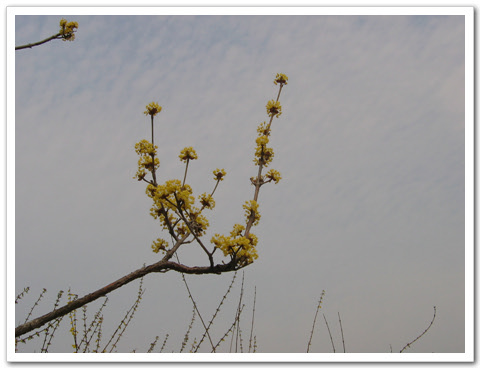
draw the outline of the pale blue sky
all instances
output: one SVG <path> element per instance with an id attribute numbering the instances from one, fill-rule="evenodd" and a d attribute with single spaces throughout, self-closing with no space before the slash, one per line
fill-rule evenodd
<path id="1" fill-rule="evenodd" d="M 254 194 L 248 178 L 257 172 L 253 160 L 257 124 L 266 120 L 265 103 L 276 97 L 277 87 L 272 83 L 276 73 L 286 73 L 290 79 L 281 96 L 283 115 L 274 121 L 271 143 L 276 155 L 271 167 L 283 173 L 281 183 L 262 187 L 259 200 L 262 220 L 254 232 L 259 236 L 259 259 L 245 270 L 245 314 L 244 341 L 248 340 L 253 291 L 257 288 L 255 328 L 259 352 L 305 352 L 319 295 L 325 289 L 323 308 L 339 350 L 341 345 L 336 312 L 342 316 L 347 352 L 383 352 L 398 351 L 427 327 L 436 305 L 438 315 L 430 332 L 411 348 L 410 352 L 460 353 L 464 351 L 465 299 L 465 29 L 464 16 L 87 16 L 67 15 L 15 17 L 16 45 L 37 41 L 56 32 L 61 17 L 80 23 L 75 42 L 56 41 L 15 53 L 16 291 L 30 285 L 32 294 L 19 308 L 18 324 L 43 286 L 49 294 L 39 312 L 48 311 L 58 290 L 71 289 L 82 296 L 160 257 L 150 251 L 150 243 L 162 233 L 149 214 L 150 203 L 143 184 L 131 179 L 136 170 L 135 142 L 150 136 L 148 119 L 142 114 L 146 104 L 154 100 L 164 107 L 155 126 L 161 164 L 159 181 L 183 176 L 183 168 L 177 157 L 183 146 L 194 146 L 200 159 L 191 165 L 189 180 L 197 195 L 212 189 L 211 171 L 219 166 L 228 172 L 216 196 L 217 209 L 210 215 L 209 239 L 215 232 L 228 233 L 234 223 L 243 221 L 242 203 Z M 118 351 L 146 351 L 156 336 L 170 335 L 166 350 L 178 350 L 190 320 L 192 307 L 178 273 L 146 276 L 144 300 Z M 187 276 L 205 319 L 213 313 L 233 274 L 218 276 Z M 111 294 L 107 324 L 112 328 L 136 296 L 136 283 Z M 331 345 L 323 320 L 320 316 L 310 351 L 331 352 Z M 182 261 L 191 265 L 206 265 L 200 253 L 182 251 Z M 234 314 L 239 282 L 234 299 L 224 312 L 224 322 Z M 57 341 L 57 351 L 69 352 L 71 341 Z M 201 331 L 197 317 L 196 337 Z M 215 331 L 221 337 L 224 327 Z"/>

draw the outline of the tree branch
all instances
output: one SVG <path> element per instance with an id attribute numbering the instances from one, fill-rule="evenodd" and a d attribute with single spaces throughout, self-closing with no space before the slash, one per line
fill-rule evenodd
<path id="1" fill-rule="evenodd" d="M 198 266 L 192 267 L 169 261 L 164 259 L 149 266 L 143 267 L 81 298 L 75 300 L 60 308 L 46 314 L 31 321 L 16 327 L 15 332 L 15 338 L 36 329 L 51 321 L 85 305 L 135 280 L 153 272 L 166 272 L 170 270 L 174 270 L 178 272 L 190 274 L 219 274 L 226 272 L 237 270 L 236 263 L 232 261 L 226 264 L 218 264 L 214 266 Z"/>
<path id="2" fill-rule="evenodd" d="M 19 50 L 27 48 L 32 48 L 32 47 L 40 45 L 50 41 L 54 39 L 58 39 L 61 38 L 62 34 L 62 33 L 59 32 L 59 33 L 41 41 L 35 42 L 36 43 L 31 43 L 26 45 L 18 46 L 15 47 L 15 50 Z"/>

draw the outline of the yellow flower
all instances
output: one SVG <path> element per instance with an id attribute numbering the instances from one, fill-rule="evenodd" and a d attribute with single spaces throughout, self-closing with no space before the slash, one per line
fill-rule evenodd
<path id="1" fill-rule="evenodd" d="M 267 147 L 257 146 L 255 154 L 254 163 L 257 165 L 263 164 L 266 168 L 273 160 L 274 154 L 273 148 Z"/>
<path id="2" fill-rule="evenodd" d="M 179 225 L 178 225 L 176 229 L 177 235 L 179 236 L 183 236 L 189 233 L 191 233 L 190 232 L 187 226 L 183 223 Z"/>
<path id="3" fill-rule="evenodd" d="M 214 180 L 218 181 L 222 181 L 223 179 L 226 175 L 226 173 L 224 169 L 217 169 L 213 171 L 214 176 Z"/>
<path id="4" fill-rule="evenodd" d="M 269 140 L 267 136 L 265 135 L 259 136 L 256 140 L 257 145 L 261 147 L 262 146 L 266 146 L 267 143 L 268 145 Z"/>
<path id="5" fill-rule="evenodd" d="M 258 238 L 255 234 L 251 233 L 248 236 L 248 238 L 250 242 L 253 246 L 256 246 L 258 243 Z"/>
<path id="6" fill-rule="evenodd" d="M 261 216 L 258 210 L 258 203 L 254 200 L 249 200 L 251 201 L 246 201 L 243 207 L 245 210 L 245 216 L 247 220 L 247 223 L 253 216 L 254 220 L 253 225 L 257 225 L 259 222 Z"/>
<path id="7" fill-rule="evenodd" d="M 279 101 L 270 100 L 267 104 L 266 107 L 267 112 L 268 116 L 273 117 L 271 116 L 276 116 L 277 118 L 281 115 L 282 111 L 281 112 L 282 108 L 281 105 Z"/>
<path id="8" fill-rule="evenodd" d="M 158 253 L 160 250 L 165 251 L 168 246 L 168 242 L 163 239 L 159 238 L 153 242 L 151 247 L 153 252 Z"/>
<path id="9" fill-rule="evenodd" d="M 152 102 L 146 106 L 146 111 L 144 111 L 144 114 L 147 115 L 155 116 L 157 114 L 162 110 L 162 107 L 157 104 L 159 103 Z"/>
<path id="10" fill-rule="evenodd" d="M 278 72 L 275 78 L 274 83 L 276 86 L 279 82 L 282 85 L 286 85 L 288 80 L 288 78 L 285 74 L 279 73 Z"/>
<path id="11" fill-rule="evenodd" d="M 200 214 L 199 210 L 195 208 L 195 212 L 193 211 L 189 214 L 190 220 L 189 225 L 191 229 L 195 234 L 195 235 L 200 236 L 204 235 L 209 225 L 209 223 L 206 217 Z"/>
<path id="12" fill-rule="evenodd" d="M 230 232 L 231 236 L 235 238 L 235 237 L 240 236 L 242 231 L 246 229 L 245 228 L 244 226 L 239 224 L 235 224 L 231 233 Z"/>
<path id="13" fill-rule="evenodd" d="M 135 144 L 135 150 L 137 154 L 156 154 L 156 150 L 158 147 L 159 146 L 154 146 L 148 141 L 144 139 L 139 142 Z"/>
<path id="14" fill-rule="evenodd" d="M 201 203 L 203 207 L 210 209 L 213 209 L 215 206 L 215 202 L 211 194 L 203 193 L 199 198 Z"/>
<path id="15" fill-rule="evenodd" d="M 196 151 L 191 147 L 185 147 L 181 152 L 179 156 L 180 160 L 185 162 L 188 160 L 193 160 L 198 158 Z"/>
<path id="16" fill-rule="evenodd" d="M 276 185 L 281 179 L 281 174 L 277 171 L 273 169 L 270 169 L 266 175 L 266 178 L 270 179 L 270 181 L 274 181 Z"/>
<path id="17" fill-rule="evenodd" d="M 62 35 L 62 39 L 65 41 L 72 41 L 76 38 L 74 33 L 78 27 L 78 23 L 76 22 L 66 22 L 68 21 L 62 18 L 60 21 L 60 32 L 58 32 Z"/>
<path id="18" fill-rule="evenodd" d="M 269 130 L 268 125 L 265 121 L 261 123 L 260 123 L 258 127 L 257 128 L 258 135 L 261 136 L 263 135 L 268 136 L 270 135 L 270 128 Z"/>

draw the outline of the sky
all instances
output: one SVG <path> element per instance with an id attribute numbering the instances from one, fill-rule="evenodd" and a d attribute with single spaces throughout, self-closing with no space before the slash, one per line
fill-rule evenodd
<path id="1" fill-rule="evenodd" d="M 41 40 L 57 32 L 60 18 L 79 22 L 75 42 L 53 41 L 15 54 L 15 294 L 30 286 L 30 293 L 16 306 L 15 325 L 22 324 L 44 287 L 47 291 L 32 317 L 51 311 L 59 289 L 83 296 L 143 266 L 157 262 L 161 256 L 150 251 L 151 242 L 162 235 L 160 226 L 149 214 L 151 204 L 143 183 L 133 179 L 138 166 L 134 143 L 150 137 L 149 120 L 143 113 L 148 102 L 157 101 L 163 108 L 155 121 L 155 138 L 161 163 L 157 180 L 182 179 L 185 168 L 177 157 L 184 147 L 194 146 L 199 158 L 190 164 L 187 180 L 196 195 L 213 190 L 213 169 L 223 168 L 228 174 L 215 193 L 216 209 L 210 213 L 207 241 L 216 233 L 228 234 L 235 223 L 243 222 L 243 203 L 254 197 L 249 178 L 257 173 L 253 162 L 257 125 L 267 119 L 265 104 L 279 92 L 273 81 L 276 73 L 285 73 L 289 79 L 280 96 L 283 114 L 273 121 L 270 143 L 276 153 L 270 167 L 282 172 L 282 181 L 262 186 L 259 198 L 261 221 L 252 231 L 259 237 L 257 261 L 240 271 L 211 333 L 218 341 L 233 322 L 243 285 L 242 339 L 244 352 L 248 348 L 253 310 L 257 353 L 306 353 L 319 298 L 325 289 L 309 352 L 330 354 L 332 347 L 325 319 L 329 326 L 337 353 L 343 350 L 339 315 L 347 353 L 396 353 L 427 329 L 436 308 L 436 318 L 429 332 L 406 351 L 412 353 L 465 353 L 465 18 L 461 15 L 78 15 L 67 14 L 19 16 L 15 16 L 15 46 Z M 165 352 L 179 351 L 192 317 L 193 307 L 180 273 L 150 274 L 143 279 L 144 296 L 116 352 L 146 352 L 158 335 L 157 352 L 168 334 Z M 234 276 L 230 274 L 185 276 L 204 321 L 211 318 Z M 106 340 L 138 296 L 138 280 L 108 295 L 103 335 Z M 50 352 L 72 352 L 69 319 L 65 317 Z M 193 244 L 179 253 L 182 264 L 206 266 L 209 262 Z M 185 351 L 202 336 L 202 326 L 197 315 Z M 42 343 L 34 342 L 19 347 L 19 352 L 39 352 Z M 90 319 L 104 300 L 100 300 L 88 307 Z M 220 349 L 229 353 L 229 338 Z M 207 341 L 199 350 L 210 353 Z"/>

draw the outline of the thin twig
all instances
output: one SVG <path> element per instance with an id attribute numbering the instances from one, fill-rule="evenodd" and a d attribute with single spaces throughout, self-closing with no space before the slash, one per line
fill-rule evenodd
<path id="1" fill-rule="evenodd" d="M 230 327 L 222 337 L 217 343 L 214 348 L 217 349 L 220 344 L 220 343 L 225 341 L 225 339 L 228 335 L 233 329 L 235 326 L 237 322 L 237 314 L 236 317 L 234 321 L 231 325 Z M 243 305 L 242 308 L 240 311 L 239 315 L 241 314 L 243 310 Z M 213 349 L 212 352 L 214 352 Z"/>
<path id="2" fill-rule="evenodd" d="M 155 153 L 154 134 L 154 116 L 152 113 L 151 118 L 151 136 L 153 151 L 150 155 L 151 155 L 152 159 L 152 168 L 151 172 L 152 174 L 153 184 L 156 188 L 157 184 L 156 178 L 155 159 Z"/>
<path id="3" fill-rule="evenodd" d="M 182 343 L 181 349 L 180 349 L 179 353 L 182 353 L 189 339 L 189 335 L 194 323 L 195 319 L 196 310 L 194 306 L 192 313 L 192 317 L 186 333 L 185 334 L 184 339 Z"/>
<path id="4" fill-rule="evenodd" d="M 237 273 L 238 272 L 235 272 L 231 282 L 226 292 L 223 296 L 214 314 L 209 322 L 209 323 L 206 330 L 203 334 L 202 337 L 196 347 L 194 351 L 195 354 L 204 340 L 208 330 L 210 329 L 210 327 L 215 319 L 228 294 L 229 294 L 236 279 Z"/>
<path id="5" fill-rule="evenodd" d="M 254 324 L 255 309 L 256 301 L 256 287 L 255 285 L 254 294 L 254 299 L 252 315 L 251 331 L 249 341 L 249 348 L 248 352 L 250 353 L 251 351 L 252 343 L 252 339 Z"/>
<path id="6" fill-rule="evenodd" d="M 15 50 L 19 50 L 27 48 L 32 48 L 32 47 L 40 45 L 55 39 L 61 39 L 62 37 L 62 33 L 60 32 L 55 35 L 49 37 L 41 41 L 36 42 L 25 45 L 15 47 Z"/>
<path id="7" fill-rule="evenodd" d="M 243 309 L 242 301 L 243 297 L 244 287 L 244 271 L 242 274 L 242 281 L 240 295 L 237 309 L 237 313 L 236 322 L 237 320 L 236 328 L 235 349 L 235 353 L 239 352 L 238 351 L 238 347 L 239 337 L 241 341 L 240 319 L 240 310 Z M 233 333 L 232 335 L 232 343 L 233 341 Z M 231 351 L 231 345 L 230 347 L 230 353 Z M 241 349 L 242 351 L 242 346 Z"/>
<path id="8" fill-rule="evenodd" d="M 37 300 L 32 307 L 29 312 L 26 318 L 24 323 L 26 323 L 29 319 L 33 312 L 33 311 L 39 303 L 43 297 L 47 290 L 44 287 L 43 289 L 39 296 Z"/>
<path id="9" fill-rule="evenodd" d="M 169 336 L 169 334 L 166 334 L 166 335 L 161 348 L 159 352 L 162 353 L 163 349 L 164 349 Z"/>
<path id="10" fill-rule="evenodd" d="M 334 344 L 332 335 L 326 318 L 324 313 L 323 315 L 328 331 L 330 337 L 333 350 L 334 354 L 336 352 Z"/>
<path id="11" fill-rule="evenodd" d="M 140 280 L 138 293 L 136 299 L 134 303 L 126 313 L 124 317 L 120 322 L 118 327 L 112 335 L 107 345 L 103 348 L 103 352 L 105 352 L 108 346 L 112 341 L 118 331 L 118 334 L 117 338 L 112 345 L 109 352 L 112 352 L 114 348 L 116 348 L 119 341 L 123 334 L 127 328 L 135 313 L 145 291 L 143 288 L 143 276 Z M 123 330 L 122 328 L 123 325 Z"/>
<path id="12" fill-rule="evenodd" d="M 156 336 L 155 340 L 151 343 L 148 351 L 146 352 L 148 353 L 152 353 L 153 350 L 157 342 L 158 342 L 159 336 Z"/>
<path id="13" fill-rule="evenodd" d="M 27 294 L 30 289 L 31 288 L 27 287 L 18 295 L 17 296 L 15 300 L 15 304 L 19 304 L 17 303 Z"/>
<path id="14" fill-rule="evenodd" d="M 414 343 L 418 340 L 424 335 L 425 335 L 432 325 L 435 319 L 436 315 L 436 308 L 434 305 L 434 314 L 432 319 L 429 325 L 425 330 L 425 331 L 412 341 L 411 342 L 406 344 L 400 351 L 401 354 L 405 349 L 410 348 L 413 343 Z"/>
<path id="15" fill-rule="evenodd" d="M 339 321 L 341 332 L 343 348 L 343 353 L 346 353 L 344 337 L 342 324 L 340 316 L 340 313 L 338 312 Z"/>
<path id="16" fill-rule="evenodd" d="M 186 281 L 185 277 L 182 273 L 182 278 L 187 290 L 190 299 L 191 299 L 195 309 L 204 327 L 214 352 L 215 352 L 215 348 L 212 341 L 207 327 L 204 322 L 196 303 L 191 293 L 187 282 Z M 176 255 L 176 256 L 178 260 L 178 255 Z"/>
<path id="17" fill-rule="evenodd" d="M 323 290 L 321 295 L 317 306 L 316 311 L 314 318 L 313 325 L 312 323 L 312 328 L 309 341 L 307 347 L 307 354 L 309 351 L 313 335 L 316 322 L 317 315 L 319 310 L 321 307 L 322 301 L 325 294 L 325 290 Z"/>

